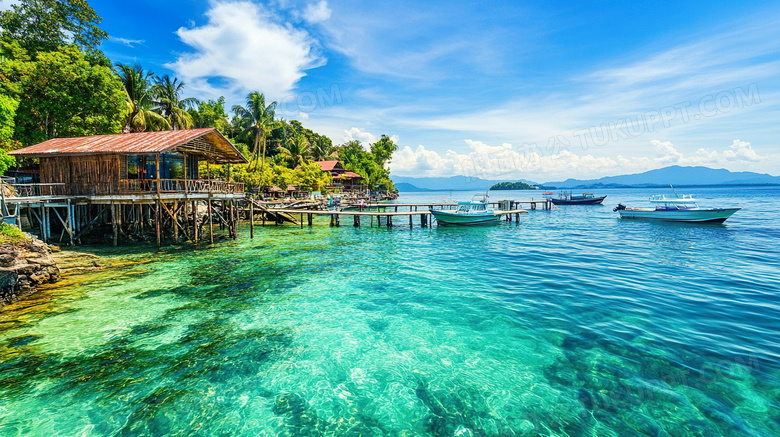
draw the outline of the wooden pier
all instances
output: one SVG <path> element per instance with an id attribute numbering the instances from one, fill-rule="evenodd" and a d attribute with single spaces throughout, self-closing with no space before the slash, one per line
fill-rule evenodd
<path id="1" fill-rule="evenodd" d="M 273 222 L 277 225 L 287 222 L 303 227 L 305 221 L 309 226 L 313 226 L 314 216 L 329 216 L 330 226 L 337 227 L 341 225 L 342 218 L 351 217 L 353 227 L 359 227 L 367 221 L 369 226 L 373 228 L 375 220 L 377 226 L 393 227 L 396 220 L 408 218 L 409 228 L 414 228 L 415 217 L 419 217 L 420 227 L 424 228 L 432 225 L 434 221 L 430 209 L 437 209 L 441 210 L 452 209 L 458 204 L 454 203 L 402 204 L 367 204 L 362 211 L 358 209 L 349 210 L 298 209 L 281 207 L 269 209 L 268 205 L 251 199 L 246 199 L 249 207 L 248 213 L 250 220 L 250 235 L 254 234 L 255 214 L 259 213 L 262 217 L 260 223 L 264 226 L 266 217 L 272 216 Z M 518 222 L 520 214 L 524 214 L 529 211 L 517 209 L 516 210 L 498 211 L 496 215 L 504 216 L 506 220 Z"/>

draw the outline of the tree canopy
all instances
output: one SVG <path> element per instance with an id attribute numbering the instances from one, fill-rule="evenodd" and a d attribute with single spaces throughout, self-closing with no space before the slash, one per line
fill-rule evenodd
<path id="1" fill-rule="evenodd" d="M 38 53 L 35 61 L 26 62 L 26 57 L 22 57 L 23 67 L 13 68 L 14 59 L 4 62 L 2 69 L 7 67 L 18 72 L 17 80 L 19 105 L 16 114 L 16 138 L 25 146 L 56 137 L 82 136 L 121 132 L 125 103 L 121 85 L 109 68 L 90 63 L 86 55 L 74 46 L 62 46 L 54 51 Z"/>
<path id="2" fill-rule="evenodd" d="M 96 50 L 103 40 L 108 39 L 108 34 L 98 27 L 102 20 L 90 6 L 86 0 L 20 0 L 18 4 L 13 4 L 9 10 L 0 12 L 0 24 L 4 37 L 18 41 L 22 47 L 32 52 L 56 50 L 58 46 L 73 43 L 83 50 Z"/>

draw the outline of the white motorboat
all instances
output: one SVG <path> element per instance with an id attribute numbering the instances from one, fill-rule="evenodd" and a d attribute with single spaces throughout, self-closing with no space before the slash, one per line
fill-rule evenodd
<path id="1" fill-rule="evenodd" d="M 498 222 L 501 218 L 503 212 L 489 208 L 486 201 L 472 201 L 466 202 L 458 202 L 458 208 L 455 210 L 435 210 L 431 208 L 429 211 L 436 219 L 440 225 L 478 225 Z"/>
<path id="2" fill-rule="evenodd" d="M 618 212 L 621 218 L 632 219 L 647 219 L 682 222 L 699 222 L 722 223 L 737 211 L 741 209 L 740 207 L 728 208 L 702 208 L 698 206 L 697 201 L 690 195 L 685 195 L 673 197 L 667 197 L 663 195 L 654 195 L 648 200 L 655 206 L 648 208 L 631 208 L 627 207 L 621 203 L 613 210 Z"/>

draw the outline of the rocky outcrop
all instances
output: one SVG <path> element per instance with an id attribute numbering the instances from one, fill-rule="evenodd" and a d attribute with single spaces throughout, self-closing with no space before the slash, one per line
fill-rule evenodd
<path id="1" fill-rule="evenodd" d="M 51 255 L 52 251 L 48 245 L 33 237 L 33 240 L 15 244 L 5 243 L 0 245 L 0 307 L 7 304 L 18 300 L 24 296 L 35 292 L 39 284 L 58 282 L 60 278 L 60 271 Z"/>

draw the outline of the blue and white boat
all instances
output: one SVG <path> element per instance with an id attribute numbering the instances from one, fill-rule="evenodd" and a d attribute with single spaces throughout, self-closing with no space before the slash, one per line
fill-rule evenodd
<path id="1" fill-rule="evenodd" d="M 740 207 L 728 208 L 702 208 L 698 206 L 697 201 L 690 195 L 684 195 L 669 198 L 663 195 L 654 195 L 648 200 L 655 206 L 648 208 L 629 208 L 621 203 L 613 210 L 618 212 L 621 218 L 632 219 L 648 219 L 681 222 L 699 222 L 722 223 L 737 211 L 741 209 Z"/>
<path id="2" fill-rule="evenodd" d="M 434 216 L 440 225 L 461 225 L 465 226 L 486 224 L 498 222 L 501 218 L 503 212 L 490 208 L 486 201 L 473 201 L 458 202 L 458 208 L 454 210 L 439 210 L 429 209 L 430 213 Z"/>

